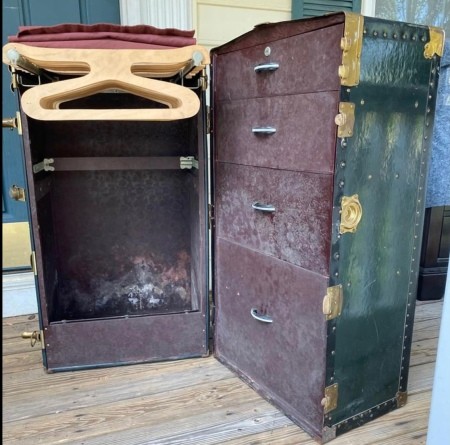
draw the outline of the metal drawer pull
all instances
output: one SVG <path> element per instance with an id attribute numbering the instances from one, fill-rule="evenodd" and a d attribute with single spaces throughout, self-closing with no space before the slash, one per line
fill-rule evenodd
<path id="1" fill-rule="evenodd" d="M 251 316 L 255 319 L 262 322 L 267 323 L 272 323 L 273 321 L 274 320 L 270 317 L 271 316 L 258 314 L 258 310 L 254 308 L 252 308 L 251 311 Z"/>
<path id="2" fill-rule="evenodd" d="M 269 204 L 264 204 L 257 202 L 256 202 L 252 204 L 252 208 L 259 211 L 268 212 L 272 213 L 276 211 L 275 207 L 273 205 Z"/>
<path id="3" fill-rule="evenodd" d="M 260 64 L 254 67 L 254 69 L 256 73 L 270 71 L 274 71 L 278 69 L 279 68 L 279 64 L 274 62 L 270 63 L 266 63 Z"/>
<path id="4" fill-rule="evenodd" d="M 272 134 L 276 133 L 276 128 L 268 126 L 266 127 L 253 127 L 252 130 L 253 133 L 256 134 L 272 135 Z"/>

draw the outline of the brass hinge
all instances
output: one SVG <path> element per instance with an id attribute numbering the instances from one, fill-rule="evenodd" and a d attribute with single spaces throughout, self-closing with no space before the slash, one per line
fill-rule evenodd
<path id="1" fill-rule="evenodd" d="M 206 132 L 207 134 L 211 134 L 212 129 L 211 114 L 211 110 L 210 106 L 206 106 Z"/>
<path id="2" fill-rule="evenodd" d="M 355 233 L 360 222 L 362 217 L 362 206 L 359 200 L 359 196 L 356 194 L 351 196 L 343 196 L 341 200 L 341 206 L 340 215 L 341 219 L 339 229 L 339 233 L 342 234 L 349 232 L 351 233 Z"/>
<path id="3" fill-rule="evenodd" d="M 324 414 L 326 414 L 331 411 L 337 408 L 338 400 L 338 384 L 336 383 L 332 385 L 325 388 L 325 395 L 323 399 L 321 400 L 321 404 L 324 408 Z"/>
<path id="4" fill-rule="evenodd" d="M 21 117 L 19 112 L 16 112 L 16 116 L 15 117 L 7 118 L 3 118 L 2 121 L 2 127 L 4 128 L 17 129 L 18 134 L 22 136 L 22 130 Z"/>
<path id="5" fill-rule="evenodd" d="M 442 57 L 443 53 L 444 45 L 444 32 L 442 29 L 429 26 L 430 41 L 425 44 L 424 53 L 424 57 L 427 59 L 431 59 L 435 54 Z"/>
<path id="6" fill-rule="evenodd" d="M 16 185 L 12 185 L 9 190 L 9 194 L 10 198 L 16 201 L 20 201 L 25 202 L 26 200 L 26 193 L 24 188 Z"/>
<path id="7" fill-rule="evenodd" d="M 338 127 L 338 137 L 341 138 L 352 137 L 353 133 L 355 118 L 355 104 L 351 102 L 339 102 L 339 113 L 335 117 L 335 122 Z"/>
<path id="8" fill-rule="evenodd" d="M 35 251 L 32 251 L 30 257 L 30 261 L 32 270 L 35 276 L 37 276 L 38 275 L 36 261 L 36 256 Z"/>
<path id="9" fill-rule="evenodd" d="M 326 320 L 330 320 L 340 316 L 342 311 L 343 301 L 343 289 L 342 285 L 335 285 L 337 286 L 327 287 L 327 293 L 323 300 L 323 312 L 326 317 Z"/>
<path id="10" fill-rule="evenodd" d="M 407 404 L 407 392 L 402 392 L 398 391 L 396 395 L 397 408 L 399 408 Z"/>
<path id="11" fill-rule="evenodd" d="M 36 342 L 40 342 L 41 344 L 41 349 L 45 349 L 45 346 L 44 331 L 42 330 L 38 331 L 28 332 L 23 332 L 21 336 L 25 339 L 30 338 L 31 347 L 35 346 Z"/>
<path id="12" fill-rule="evenodd" d="M 360 61 L 362 46 L 364 19 L 362 15 L 346 11 L 345 16 L 344 34 L 341 40 L 341 48 L 343 52 L 342 57 L 342 65 L 340 65 L 338 73 L 341 80 L 341 85 L 346 86 L 355 86 L 359 84 L 360 72 Z"/>
<path id="13" fill-rule="evenodd" d="M 212 204 L 208 204 L 208 228 L 210 229 L 214 227 L 214 207 Z"/>

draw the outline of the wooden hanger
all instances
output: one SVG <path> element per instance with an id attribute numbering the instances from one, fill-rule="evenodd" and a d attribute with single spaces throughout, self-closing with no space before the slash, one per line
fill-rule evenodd
<path id="1" fill-rule="evenodd" d="M 25 91 L 21 99 L 22 109 L 30 117 L 40 120 L 105 120 L 162 121 L 188 118 L 198 113 L 200 102 L 197 95 L 191 90 L 180 85 L 152 78 L 156 77 L 161 78 L 174 76 L 191 63 L 194 57 L 196 62 L 187 77 L 192 77 L 210 63 L 209 54 L 203 47 L 196 45 L 164 50 L 120 49 L 116 50 L 106 49 L 76 49 L 35 47 L 16 43 L 8 43 L 3 48 L 3 63 L 14 66 L 16 62 L 9 57 L 15 51 L 31 63 L 42 69 L 59 74 L 79 75 L 80 77 L 39 85 Z M 124 91 L 165 105 L 169 108 L 109 109 L 59 109 L 61 103 L 89 96 L 111 89 Z"/>

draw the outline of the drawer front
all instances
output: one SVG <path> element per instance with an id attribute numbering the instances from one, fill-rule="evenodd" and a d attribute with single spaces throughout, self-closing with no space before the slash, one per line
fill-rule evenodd
<path id="1" fill-rule="evenodd" d="M 313 37 L 308 33 L 301 34 L 291 37 L 274 41 L 222 55 L 213 60 L 214 74 L 214 100 L 240 99 L 245 98 L 335 90 L 340 89 L 340 79 L 338 75 L 338 68 L 342 61 L 342 51 L 340 47 L 340 40 L 343 34 L 343 24 L 330 27 L 315 31 Z"/>
<path id="2" fill-rule="evenodd" d="M 214 134 L 217 160 L 241 164 L 290 170 L 332 173 L 334 168 L 334 160 L 336 129 L 334 118 L 338 112 L 339 98 L 337 92 L 318 93 L 222 102 L 216 105 L 215 116 L 216 124 Z"/>
<path id="3" fill-rule="evenodd" d="M 324 275 L 328 274 L 331 232 L 331 206 L 333 175 L 328 175 L 285 171 L 223 163 L 216 163 L 216 236 L 256 250 Z M 273 206 L 273 210 L 264 206 Z"/>
<path id="4" fill-rule="evenodd" d="M 216 272 L 217 280 L 217 311 L 215 344 L 217 357 L 231 366 L 253 383 L 258 390 L 271 399 L 289 415 L 317 434 L 321 427 L 323 409 L 320 404 L 325 378 L 325 360 L 326 324 L 321 305 L 326 292 L 327 278 L 223 240 L 219 240 L 216 247 L 218 268 Z M 257 316 L 271 318 L 273 322 L 258 321 Z"/>

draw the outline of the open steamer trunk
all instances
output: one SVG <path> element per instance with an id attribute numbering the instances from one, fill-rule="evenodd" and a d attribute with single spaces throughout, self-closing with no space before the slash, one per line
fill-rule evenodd
<path id="1" fill-rule="evenodd" d="M 322 443 L 406 403 L 407 385 L 424 208 L 424 194 L 443 33 L 431 28 L 340 13 L 312 19 L 263 25 L 212 51 L 211 178 L 208 182 L 206 139 L 209 125 L 203 87 L 206 79 L 192 81 L 201 104 L 198 113 L 162 121 L 148 117 L 147 110 L 162 108 L 147 97 L 108 91 L 60 104 L 60 110 L 34 110 L 21 114 L 37 272 L 45 366 L 50 371 L 198 356 L 208 353 L 208 330 L 214 328 L 214 355 Z M 213 306 L 209 309 L 208 240 L 212 235 Z M 126 117 L 129 108 L 133 117 L 113 120 L 101 116 L 113 107 Z M 43 91 L 51 95 L 57 81 L 48 88 L 19 86 L 20 93 Z M 30 102 L 48 104 L 52 100 L 23 100 L 21 104 L 30 111 Z M 47 119 L 47 113 L 66 116 L 63 120 Z"/>

